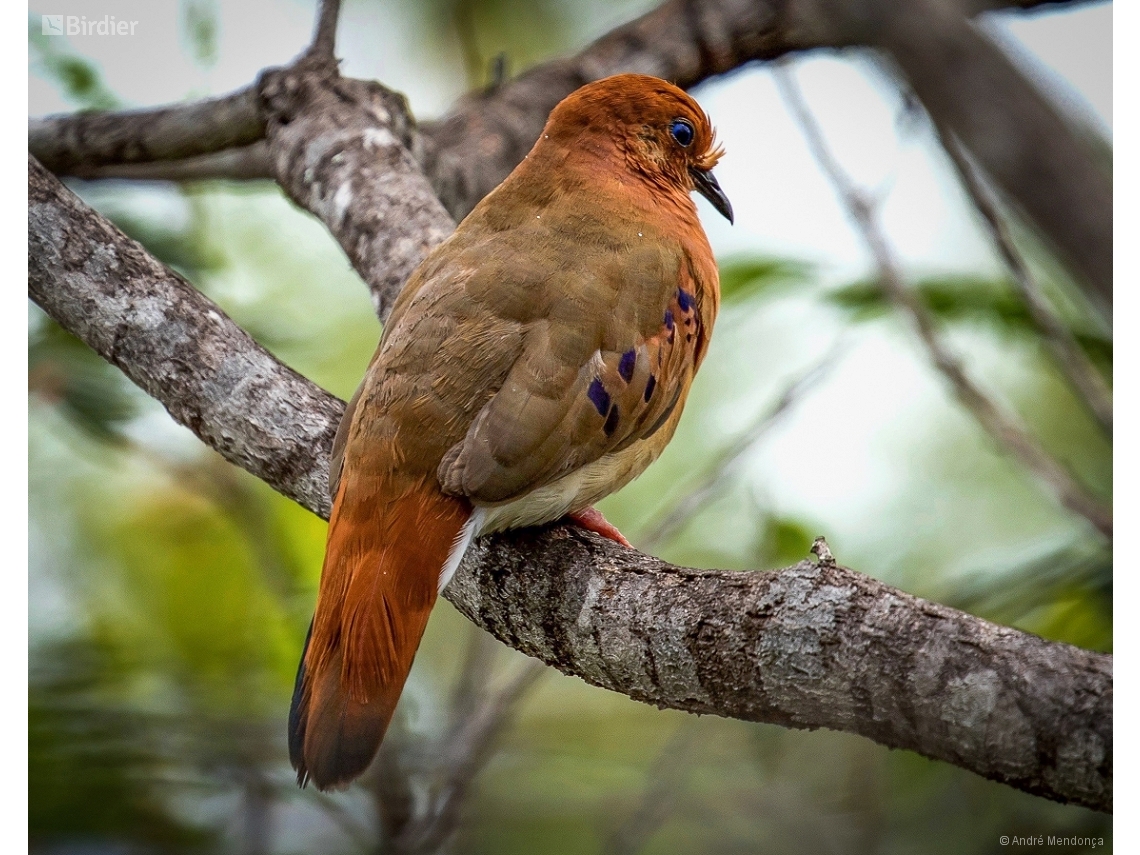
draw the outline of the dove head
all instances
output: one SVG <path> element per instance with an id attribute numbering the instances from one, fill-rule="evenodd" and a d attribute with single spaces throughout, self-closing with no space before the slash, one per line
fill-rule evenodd
<path id="1" fill-rule="evenodd" d="M 695 191 L 706 197 L 720 213 L 732 222 L 732 206 L 711 171 L 723 155 L 723 149 L 716 144 L 714 131 L 708 116 L 686 92 L 662 79 L 645 75 L 621 74 L 585 85 L 567 97 L 552 111 L 543 136 L 571 153 L 578 151 L 587 156 L 620 157 L 628 169 L 666 190 Z"/>

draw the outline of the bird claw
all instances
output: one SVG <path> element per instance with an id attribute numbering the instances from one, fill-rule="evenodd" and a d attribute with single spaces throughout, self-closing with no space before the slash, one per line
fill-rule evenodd
<path id="1" fill-rule="evenodd" d="M 617 528 L 610 523 L 599 510 L 592 506 L 580 511 L 568 514 L 568 518 L 579 526 L 616 542 L 632 550 L 632 545 Z"/>

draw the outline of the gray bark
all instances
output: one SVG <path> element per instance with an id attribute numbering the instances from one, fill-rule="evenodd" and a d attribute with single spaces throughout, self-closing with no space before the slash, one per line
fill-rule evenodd
<path id="1" fill-rule="evenodd" d="M 327 518 L 330 507 L 325 469 L 343 404 L 276 360 L 211 301 L 66 189 L 33 158 L 29 157 L 29 294 L 41 308 L 164 405 L 173 417 L 231 462 L 263 478 L 278 491 Z"/>
<path id="2" fill-rule="evenodd" d="M 842 567 L 804 563 L 773 573 L 739 573 L 677 568 L 566 526 L 519 532 L 475 543 L 445 595 L 466 615 L 508 644 L 571 674 L 654 705 L 806 728 L 827 727 L 861 734 L 885 745 L 907 748 L 1039 795 L 1106 811 L 1112 806 L 1112 657 L 1045 640 L 916 598 Z M 125 371 L 214 449 L 306 507 L 327 518 L 327 459 L 340 402 L 278 363 L 205 298 L 75 197 L 33 159 L 29 159 L 29 269 L 31 295 L 51 316 Z"/>
<path id="3" fill-rule="evenodd" d="M 1096 307 L 1111 313 L 1111 179 L 1080 135 L 994 45 L 965 18 L 988 10 L 1077 4 L 1083 0 L 852 0 L 670 0 L 640 18 L 600 38 L 577 55 L 538 66 L 494 91 L 470 95 L 439 122 L 428 123 L 408 141 L 444 206 L 458 220 L 511 171 L 535 141 L 552 106 L 582 84 L 621 71 L 639 71 L 665 77 L 687 88 L 753 61 L 774 59 L 794 51 L 864 45 L 879 48 L 893 58 L 934 120 L 956 134 L 980 164 L 1038 228 L 1085 285 Z M 211 165 L 221 177 L 259 176 L 265 162 L 251 158 L 197 161 L 193 168 L 139 169 L 140 162 L 190 157 L 253 142 L 265 135 L 274 117 L 263 96 L 264 77 L 259 85 L 213 101 L 128 114 L 68 116 L 32 121 L 28 149 L 56 173 L 87 176 L 124 174 L 122 164 L 135 165 L 125 175 L 184 177 L 208 173 Z M 319 51 L 309 50 L 293 68 L 329 68 L 328 43 Z"/>

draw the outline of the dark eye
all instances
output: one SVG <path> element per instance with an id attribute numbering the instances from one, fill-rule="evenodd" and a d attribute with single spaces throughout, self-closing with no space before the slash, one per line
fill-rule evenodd
<path id="1" fill-rule="evenodd" d="M 676 142 L 683 147 L 688 147 L 692 142 L 694 138 L 694 130 L 691 124 L 687 121 L 683 119 L 675 119 L 670 126 L 670 133 Z"/>

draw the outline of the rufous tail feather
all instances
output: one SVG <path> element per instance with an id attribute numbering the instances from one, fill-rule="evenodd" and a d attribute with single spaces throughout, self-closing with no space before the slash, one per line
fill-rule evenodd
<path id="1" fill-rule="evenodd" d="M 444 495 L 433 478 L 395 474 L 369 479 L 344 472 L 334 500 L 316 608 L 298 672 L 289 720 L 290 759 L 302 786 L 310 780 L 321 790 L 344 786 L 363 773 L 375 756 L 393 714 L 437 596 L 439 577 L 457 535 L 472 511 L 466 501 Z"/>

